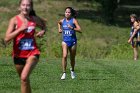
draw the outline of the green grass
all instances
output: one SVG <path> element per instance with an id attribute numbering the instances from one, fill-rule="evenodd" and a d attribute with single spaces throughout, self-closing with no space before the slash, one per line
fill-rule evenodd
<path id="1" fill-rule="evenodd" d="M 66 80 L 60 80 L 61 72 L 61 59 L 42 59 L 41 57 L 40 61 L 37 66 L 32 73 L 30 78 L 31 82 L 32 88 L 33 93 L 139 93 L 140 91 L 140 72 L 139 74 L 140 68 L 140 64 L 138 61 L 126 60 L 113 60 L 107 59 L 109 60 L 99 59 L 77 59 L 76 65 L 76 69 L 75 69 L 77 76 L 75 80 L 70 79 L 70 71 L 69 73 L 70 64 L 68 64 L 67 71 L 67 76 Z M 13 64 L 11 58 L 1 58 L 0 63 L 0 93 L 19 93 L 20 91 L 20 81 L 16 72 Z"/>
<path id="2" fill-rule="evenodd" d="M 129 36 L 129 30 L 128 25 L 124 27 L 123 27 L 118 23 L 117 22 L 115 26 L 109 26 L 102 23 L 100 11 L 98 9 L 100 5 L 96 2 L 94 1 L 92 5 L 91 2 L 77 2 L 73 0 L 69 1 L 70 0 L 47 0 L 49 1 L 43 0 L 35 0 L 34 3 L 34 8 L 39 16 L 44 19 L 47 20 L 47 28 L 48 30 L 46 34 L 43 38 L 39 39 L 37 37 L 37 42 L 40 49 L 42 53 L 43 57 L 60 58 L 61 56 L 61 34 L 58 33 L 57 22 L 64 17 L 64 11 L 65 7 L 69 6 L 73 7 L 78 10 L 79 14 L 77 18 L 82 29 L 83 34 L 77 33 L 78 44 L 77 53 L 77 57 L 80 58 L 110 58 L 115 59 L 113 58 L 120 59 L 127 59 L 131 58 L 132 52 L 129 50 L 132 50 L 130 45 L 126 44 L 127 40 Z M 15 15 L 19 13 L 17 8 L 18 4 L 18 0 L 13 1 L 5 0 L 1 0 L 0 2 L 1 4 L 0 9 L 1 15 L 0 13 L 0 41 L 5 36 L 5 33 L 7 29 L 9 19 Z M 1 41 L 0 42 L 0 56 L 7 56 L 11 55 L 12 42 L 5 50 Z M 116 14 L 118 13 L 119 17 L 116 17 L 116 20 L 120 20 L 123 21 L 124 17 L 117 12 Z M 129 23 L 129 18 L 127 22 L 126 20 L 125 23 Z M 124 14 L 128 17 L 130 15 Z M 120 55 L 124 55 L 125 56 L 120 56 Z M 124 52 L 124 50 L 126 51 L 128 52 Z M 115 51 L 118 50 L 120 51 Z"/>
<path id="3" fill-rule="evenodd" d="M 117 22 L 115 26 L 109 25 L 109 26 L 102 23 L 100 10 L 98 11 L 99 6 L 97 2 L 90 4 L 91 2 L 77 2 L 73 0 L 34 0 L 34 7 L 38 15 L 47 21 L 47 25 L 48 31 L 44 37 L 36 40 L 41 50 L 41 58 L 39 63 L 33 72 L 30 78 L 31 80 L 32 89 L 33 93 L 140 93 L 140 65 L 139 61 L 132 61 L 133 52 L 131 48 L 131 45 L 127 44 L 127 40 L 129 36 L 129 12 L 125 10 L 121 11 L 117 10 L 116 12 L 116 20 Z M 62 55 L 61 50 L 61 36 L 57 30 L 57 21 L 63 18 L 64 10 L 66 6 L 71 6 L 78 10 L 79 14 L 77 18 L 82 29 L 82 34 L 77 33 L 78 43 L 76 65 L 76 70 L 77 78 L 73 81 L 70 77 L 70 71 L 69 73 L 70 64 L 68 64 L 67 75 L 67 80 L 60 80 L 61 74 L 61 59 L 60 59 Z M 18 76 L 15 70 L 12 60 L 9 56 L 11 56 L 12 47 L 12 43 L 5 48 L 1 39 L 4 38 L 6 29 L 7 29 L 9 19 L 17 14 L 17 10 L 18 0 L 13 1 L 11 0 L 0 0 L 0 13 L 1 11 L 0 18 L 0 93 L 20 93 L 20 81 Z"/>

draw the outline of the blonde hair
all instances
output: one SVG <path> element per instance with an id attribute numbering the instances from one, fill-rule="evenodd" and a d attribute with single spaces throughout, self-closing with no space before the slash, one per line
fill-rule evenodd
<path id="1" fill-rule="evenodd" d="M 137 19 L 137 15 L 135 14 L 131 14 L 130 17 L 132 17 L 136 19 Z"/>

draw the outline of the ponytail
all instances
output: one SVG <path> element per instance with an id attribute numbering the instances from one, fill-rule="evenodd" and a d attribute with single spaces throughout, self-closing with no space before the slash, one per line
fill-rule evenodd
<path id="1" fill-rule="evenodd" d="M 33 6 L 33 1 L 31 0 L 31 10 L 29 14 L 29 16 L 37 16 Z"/>

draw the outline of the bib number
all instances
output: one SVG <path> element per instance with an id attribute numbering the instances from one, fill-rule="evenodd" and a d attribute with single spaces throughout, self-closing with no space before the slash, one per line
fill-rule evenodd
<path id="1" fill-rule="evenodd" d="M 64 30 L 64 35 L 67 36 L 72 36 L 72 35 L 71 31 L 67 30 L 65 32 Z"/>
<path id="2" fill-rule="evenodd" d="M 33 50 L 34 48 L 33 43 L 33 39 L 22 39 L 19 44 L 19 49 L 22 50 Z"/>

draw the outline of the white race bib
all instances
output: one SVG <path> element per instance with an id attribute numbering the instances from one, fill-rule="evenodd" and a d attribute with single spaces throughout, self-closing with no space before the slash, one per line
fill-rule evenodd
<path id="1" fill-rule="evenodd" d="M 72 36 L 72 31 L 68 30 L 66 30 L 63 32 L 64 36 Z"/>

